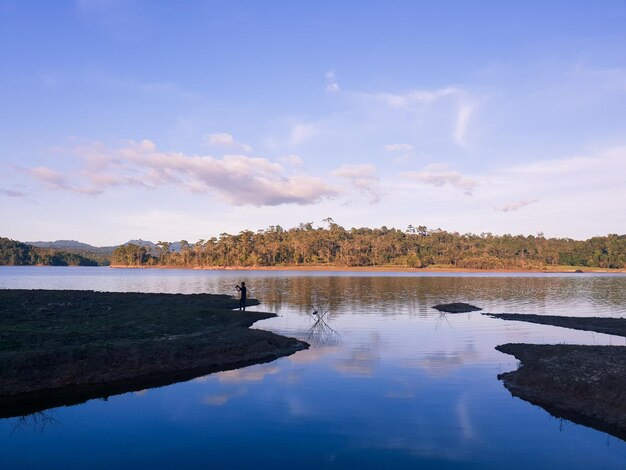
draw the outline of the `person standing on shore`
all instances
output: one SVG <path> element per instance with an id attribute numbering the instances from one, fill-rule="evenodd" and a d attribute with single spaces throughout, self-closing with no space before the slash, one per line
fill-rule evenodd
<path id="1" fill-rule="evenodd" d="M 245 282 L 241 281 L 241 286 L 237 285 L 236 284 L 236 289 L 240 292 L 240 296 L 239 309 L 245 311 L 246 305 L 247 287 L 246 289 Z"/>

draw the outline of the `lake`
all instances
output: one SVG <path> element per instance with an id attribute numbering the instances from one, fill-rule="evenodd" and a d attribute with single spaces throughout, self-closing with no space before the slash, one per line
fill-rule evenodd
<path id="1" fill-rule="evenodd" d="M 235 284 L 245 280 L 250 295 L 263 303 L 255 309 L 278 313 L 279 317 L 259 322 L 254 326 L 308 341 L 312 348 L 266 364 L 208 375 L 187 382 L 90 401 L 76 406 L 62 407 L 25 417 L 0 420 L 0 468 L 170 468 L 176 466 L 230 468 L 269 467 L 323 468 L 334 467 L 377 468 L 607 468 L 626 468 L 626 442 L 590 428 L 553 417 L 543 409 L 511 396 L 496 375 L 517 368 L 517 359 L 494 350 L 495 345 L 512 342 L 626 345 L 623 337 L 489 318 L 478 313 L 440 314 L 431 306 L 455 301 L 472 303 L 491 313 L 531 313 L 552 315 L 626 317 L 626 275 L 580 274 L 400 273 L 253 271 L 198 271 L 192 270 L 29 267 L 0 267 L 0 288 L 51 289 L 185 293 L 224 293 L 236 295 Z M 313 311 L 324 314 L 325 323 L 317 323 Z"/>

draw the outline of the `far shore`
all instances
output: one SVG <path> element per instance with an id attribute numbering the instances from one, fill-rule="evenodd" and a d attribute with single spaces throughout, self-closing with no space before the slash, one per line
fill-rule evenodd
<path id="1" fill-rule="evenodd" d="M 614 269 L 591 267 L 569 266 L 549 266 L 539 269 L 508 268 L 504 269 L 474 269 L 435 265 L 423 268 L 411 268 L 403 266 L 365 266 L 361 267 L 351 266 L 337 266 L 321 265 L 302 266 L 295 265 L 273 266 L 159 266 L 150 266 L 110 265 L 109 268 L 122 269 L 175 269 L 198 270 L 227 271 L 300 271 L 304 272 L 311 271 L 342 272 L 380 272 L 437 273 L 559 273 L 598 273 L 621 274 L 626 273 L 626 269 Z"/>

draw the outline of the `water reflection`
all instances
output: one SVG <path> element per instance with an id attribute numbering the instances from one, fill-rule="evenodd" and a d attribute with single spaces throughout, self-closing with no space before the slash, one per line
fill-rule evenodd
<path id="1" fill-rule="evenodd" d="M 16 419 L 0 420 L 0 451 L 9 467 L 64 466 L 70 453 L 75 467 L 146 466 L 217 466 L 242 467 L 265 466 L 337 467 L 536 468 L 622 468 L 626 457 L 626 443 L 596 431 L 552 418 L 544 410 L 512 397 L 496 378 L 498 373 L 517 368 L 517 360 L 494 349 L 495 345 L 510 342 L 601 344 L 626 344 L 623 338 L 534 324 L 497 320 L 478 314 L 442 314 L 430 308 L 436 304 L 458 301 L 474 304 L 489 312 L 545 313 L 555 315 L 626 316 L 626 276 L 519 276 L 435 276 L 253 272 L 82 269 L 32 270 L 0 271 L 0 287 L 76 288 L 154 292 L 231 292 L 235 282 L 246 281 L 252 295 L 263 302 L 257 309 L 274 311 L 280 315 L 254 326 L 311 341 L 312 348 L 273 362 L 210 375 L 146 392 L 111 397 L 108 402 L 90 401 L 83 405 L 52 410 L 59 424 L 45 428 L 45 437 L 19 429 L 11 434 Z M 336 335 L 311 331 L 318 319 L 311 312 L 327 309 L 324 322 Z"/>
<path id="2" fill-rule="evenodd" d="M 334 311 L 348 311 L 360 313 L 377 309 L 380 314 L 392 315 L 397 312 L 424 315 L 433 313 L 430 307 L 436 304 L 457 301 L 475 304 L 490 312 L 545 313 L 586 316 L 591 315 L 626 316 L 626 275 L 614 274 L 585 274 L 459 273 L 452 275 L 444 273 L 326 273 L 322 272 L 232 271 L 168 270 L 156 269 L 142 270 L 89 267 L 74 268 L 52 267 L 0 267 L 0 288 L 83 289 L 124 292 L 209 293 L 237 294 L 232 287 L 237 280 L 244 280 L 249 287 L 250 296 L 260 299 L 267 310 L 278 311 L 285 306 L 306 314 L 317 299 L 329 299 Z"/>
<path id="3" fill-rule="evenodd" d="M 54 427 L 59 425 L 60 421 L 56 419 L 54 410 L 44 410 L 27 415 L 18 417 L 16 418 L 12 433 L 25 430 L 29 430 L 41 433 Z"/>

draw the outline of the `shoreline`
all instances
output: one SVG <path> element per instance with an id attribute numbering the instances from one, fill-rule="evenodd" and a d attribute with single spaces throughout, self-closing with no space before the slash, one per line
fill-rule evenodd
<path id="1" fill-rule="evenodd" d="M 495 347 L 498 351 L 512 355 L 521 362 L 517 370 L 500 374 L 498 378 L 512 395 L 544 409 L 552 415 L 608 433 L 626 441 L 626 346 L 592 346 L 557 344 L 531 344 L 509 343 Z"/>
<path id="2" fill-rule="evenodd" d="M 272 313 L 233 310 L 239 303 L 230 296 L 205 294 L 153 294 L 82 291 L 0 290 L 0 418 L 19 416 L 58 406 L 68 406 L 92 399 L 167 385 L 215 372 L 271 361 L 309 347 L 308 343 L 249 327 L 257 321 L 274 317 Z M 248 305 L 259 305 L 258 301 L 250 299 Z"/>
<path id="3" fill-rule="evenodd" d="M 611 274 L 626 274 L 626 269 L 591 268 L 583 268 L 576 266 L 561 266 L 547 267 L 543 269 L 524 269 L 520 268 L 502 269 L 477 269 L 437 266 L 422 268 L 412 268 L 400 266 L 363 266 L 365 267 L 320 265 L 314 266 L 141 266 L 119 265 L 110 265 L 109 268 L 116 269 L 170 269 L 193 270 L 226 271 L 287 271 L 304 272 L 311 271 L 334 272 L 390 272 L 429 273 L 523 273 L 546 274 L 592 274 L 596 273 Z"/>
<path id="4" fill-rule="evenodd" d="M 521 362 L 516 370 L 500 374 L 498 378 L 512 395 L 541 407 L 554 416 L 572 421 L 613 435 L 626 441 L 626 346 L 593 346 L 570 344 L 543 344 L 510 343 L 496 346 L 497 351 L 512 355 Z M 497 319 L 528 322 L 626 337 L 626 318 L 575 317 L 522 314 L 482 314 Z"/>
<path id="5" fill-rule="evenodd" d="M 626 318 L 602 317 L 576 317 L 530 314 L 503 313 L 497 314 L 483 312 L 482 315 L 497 319 L 526 322 L 586 331 L 591 331 L 604 334 L 626 337 Z"/>

